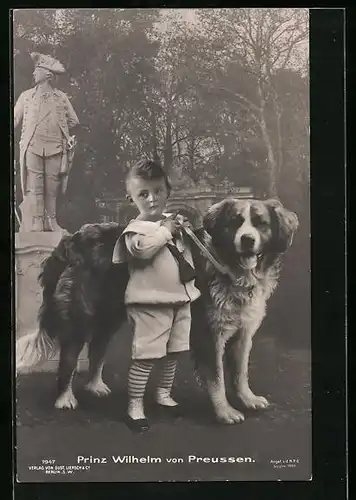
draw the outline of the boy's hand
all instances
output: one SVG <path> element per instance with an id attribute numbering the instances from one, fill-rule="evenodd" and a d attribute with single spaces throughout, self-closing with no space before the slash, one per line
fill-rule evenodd
<path id="1" fill-rule="evenodd" d="M 203 226 L 203 220 L 202 216 L 198 215 L 191 220 L 190 221 L 187 217 L 183 216 L 183 226 L 186 227 L 187 227 L 194 231 L 202 228 Z"/>
<path id="2" fill-rule="evenodd" d="M 163 226 L 168 229 L 171 233 L 173 235 L 174 235 L 179 231 L 181 224 L 174 218 L 175 219 L 169 218 L 167 218 L 167 219 L 162 222 L 161 221 L 161 226 Z"/>

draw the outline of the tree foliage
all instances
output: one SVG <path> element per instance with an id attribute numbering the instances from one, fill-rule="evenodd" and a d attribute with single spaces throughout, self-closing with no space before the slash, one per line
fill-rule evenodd
<path id="1" fill-rule="evenodd" d="M 67 74 L 58 81 L 58 86 L 70 96 L 82 125 L 73 173 L 78 194 L 89 182 L 95 196 L 123 194 L 125 172 L 132 162 L 143 155 L 160 159 L 169 172 L 188 186 L 197 186 L 203 181 L 215 186 L 227 180 L 236 185 L 251 185 L 259 196 L 277 195 L 292 201 L 292 207 L 299 211 L 308 197 L 309 164 L 308 137 L 308 82 L 306 44 L 308 33 L 307 12 L 303 9 L 202 9 L 196 11 L 194 22 L 189 22 L 176 11 L 153 9 L 33 9 L 14 11 L 14 98 L 32 85 L 32 62 L 28 54 L 33 50 L 49 53 L 59 58 L 67 68 Z"/>

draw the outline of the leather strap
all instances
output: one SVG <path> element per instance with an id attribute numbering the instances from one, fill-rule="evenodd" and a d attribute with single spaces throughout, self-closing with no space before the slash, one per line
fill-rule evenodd
<path id="1" fill-rule="evenodd" d="M 219 272 L 225 275 L 228 275 L 232 280 L 236 281 L 236 276 L 232 273 L 228 267 L 218 262 L 215 258 L 200 240 L 199 240 L 194 233 L 189 227 L 182 225 L 182 228 L 185 232 L 192 240 L 199 249 L 203 254 L 212 264 Z"/>

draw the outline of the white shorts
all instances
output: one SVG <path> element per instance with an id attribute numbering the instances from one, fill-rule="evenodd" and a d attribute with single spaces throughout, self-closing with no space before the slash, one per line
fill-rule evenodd
<path id="1" fill-rule="evenodd" d="M 169 305 L 149 305 L 127 306 L 127 315 L 129 323 L 133 329 L 132 359 L 156 359 L 164 357 L 166 354 L 180 352 L 189 350 L 189 342 L 191 322 L 191 303 L 175 306 Z"/>

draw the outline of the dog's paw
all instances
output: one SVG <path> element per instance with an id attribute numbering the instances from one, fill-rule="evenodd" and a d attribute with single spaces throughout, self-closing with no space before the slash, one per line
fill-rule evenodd
<path id="1" fill-rule="evenodd" d="M 66 391 L 58 397 L 55 403 L 55 407 L 58 409 L 74 409 L 77 407 L 78 403 L 72 391 Z"/>
<path id="2" fill-rule="evenodd" d="M 222 408 L 216 408 L 215 413 L 216 411 L 216 417 L 218 421 L 219 422 L 225 424 L 235 424 L 244 421 L 244 415 L 239 411 L 232 407 L 228 405 L 229 406 L 225 406 Z"/>
<path id="3" fill-rule="evenodd" d="M 269 405 L 269 403 L 267 399 L 262 396 L 257 396 L 251 391 L 249 391 L 245 393 L 241 393 L 241 392 L 237 394 L 239 398 L 245 407 L 245 408 L 250 409 L 266 409 Z"/>
<path id="4" fill-rule="evenodd" d="M 85 389 L 91 392 L 95 395 L 100 397 L 109 395 L 111 393 L 111 389 L 101 380 L 97 381 L 90 381 L 85 385 Z"/>

